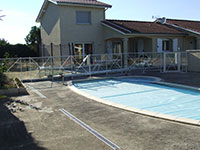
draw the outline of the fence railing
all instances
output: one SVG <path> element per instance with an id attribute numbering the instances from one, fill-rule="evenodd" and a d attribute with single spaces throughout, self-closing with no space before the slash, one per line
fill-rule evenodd
<path id="1" fill-rule="evenodd" d="M 166 53 L 152 53 L 149 52 L 145 53 L 133 53 L 101 54 L 87 55 L 84 57 L 79 55 L 75 55 L 58 57 L 38 57 L 30 58 L 32 57 L 26 58 L 9 58 L 6 63 L 7 71 L 6 73 L 11 77 L 18 77 L 22 79 L 22 80 L 27 79 L 33 79 L 44 78 L 61 75 L 64 76 L 92 75 L 105 73 L 106 74 L 116 72 L 125 72 L 137 70 L 141 70 L 142 72 L 149 71 L 158 71 L 162 72 L 173 71 L 187 71 L 187 56 L 186 52 Z M 4 59 L 0 59 L 0 63 L 6 60 Z"/>

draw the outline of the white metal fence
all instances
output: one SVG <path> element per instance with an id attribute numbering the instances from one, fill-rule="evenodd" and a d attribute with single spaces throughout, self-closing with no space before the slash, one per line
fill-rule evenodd
<path id="1" fill-rule="evenodd" d="M 61 75 L 67 77 L 83 75 L 88 75 L 105 74 L 117 72 L 125 72 L 137 70 L 141 70 L 142 72 L 149 71 L 158 71 L 162 72 L 175 71 L 187 71 L 187 56 L 186 52 L 173 52 L 169 53 L 132 53 L 122 54 L 124 53 L 118 54 L 103 54 L 87 55 L 84 59 L 82 56 L 78 55 L 58 57 L 42 57 L 30 58 L 32 57 L 26 58 L 9 58 L 8 60 L 0 59 L 0 63 L 6 61 L 7 70 L 7 74 L 12 77 L 18 77 L 22 79 L 22 80 L 27 79 L 33 79 L 46 78 L 54 76 L 59 76 Z"/>

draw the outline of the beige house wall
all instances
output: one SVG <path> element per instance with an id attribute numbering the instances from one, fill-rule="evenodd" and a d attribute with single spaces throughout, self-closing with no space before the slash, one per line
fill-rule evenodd
<path id="1" fill-rule="evenodd" d="M 103 29 L 101 23 L 101 21 L 105 20 L 105 10 L 104 8 L 100 8 L 71 6 L 56 5 L 51 3 L 49 3 L 47 7 L 46 11 L 42 17 L 41 22 L 41 32 L 42 44 L 47 45 L 51 45 L 49 44 L 53 43 L 53 45 L 62 45 L 64 46 L 60 49 L 57 47 L 53 50 L 54 56 L 65 55 L 69 55 L 69 49 L 68 44 L 71 43 L 91 43 L 93 46 L 93 52 L 94 54 L 103 53 L 101 52 L 105 50 L 104 46 L 103 33 L 104 35 Z M 76 11 L 90 11 L 91 13 L 91 24 L 76 24 Z M 45 52 L 40 52 L 44 55 L 50 55 L 51 53 L 50 46 L 47 46 L 44 48 Z M 62 50 L 62 52 L 59 51 Z"/>
<path id="2" fill-rule="evenodd" d="M 189 50 L 187 51 L 188 61 L 188 71 L 193 72 L 200 72 L 200 50 Z"/>
<path id="3" fill-rule="evenodd" d="M 50 44 L 52 43 L 56 45 L 60 44 L 61 43 L 60 32 L 60 20 L 59 9 L 54 4 L 50 3 L 49 3 L 47 8 L 46 13 L 45 12 L 41 21 L 41 27 L 40 25 L 41 33 L 42 44 L 47 45 L 43 50 L 45 52 L 41 52 L 43 53 L 43 55 L 49 56 L 47 55 L 51 55 Z M 55 56 L 59 56 L 60 53 L 58 52 L 56 52 Z"/>
<path id="4" fill-rule="evenodd" d="M 126 38 L 125 35 L 124 36 L 121 32 L 120 34 L 119 32 L 112 29 L 103 25 L 102 24 L 103 28 L 103 34 L 104 32 L 103 37 L 106 42 L 106 40 L 115 39 L 121 39 Z"/>
<path id="5" fill-rule="evenodd" d="M 68 45 L 68 43 L 92 43 L 93 45 L 93 53 L 97 54 L 102 52 L 103 49 L 104 51 L 103 31 L 101 23 L 105 18 L 105 12 L 104 8 L 81 7 L 72 6 L 59 6 L 60 15 L 61 23 L 60 21 L 61 35 L 61 44 L 63 45 Z M 91 13 L 91 24 L 77 24 L 76 21 L 76 12 L 79 11 L 90 11 Z M 63 51 L 63 55 L 68 55 L 69 53 L 69 47 L 67 46 L 66 47 Z"/>
<path id="6" fill-rule="evenodd" d="M 196 49 L 197 45 L 196 43 L 196 39 L 197 38 L 193 37 L 189 36 L 191 37 L 186 37 L 185 40 L 185 46 L 186 50 L 192 50 Z M 191 47 L 191 45 L 194 41 L 194 48 Z"/>
<path id="7" fill-rule="evenodd" d="M 188 57 L 188 71 L 193 72 L 200 72 L 200 36 L 194 35 L 190 35 L 190 37 L 187 37 L 186 40 L 187 55 Z M 195 45 L 196 47 L 194 48 L 198 50 L 189 50 L 190 48 L 190 43 L 191 41 L 195 41 Z"/>

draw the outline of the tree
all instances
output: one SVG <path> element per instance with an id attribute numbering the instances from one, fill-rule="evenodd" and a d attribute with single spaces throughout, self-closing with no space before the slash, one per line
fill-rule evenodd
<path id="1" fill-rule="evenodd" d="M 38 26 L 33 26 L 30 31 L 28 35 L 27 35 L 25 39 L 26 43 L 32 50 L 38 54 L 39 54 L 39 49 L 41 41 L 40 32 L 40 28 L 36 27 Z"/>
<path id="2" fill-rule="evenodd" d="M 33 51 L 30 47 L 25 44 L 16 44 L 14 45 L 8 44 L 6 45 L 0 45 L 0 58 L 4 58 L 6 53 L 9 53 L 9 57 L 36 57 L 38 56 L 36 52 Z"/>
<path id="3" fill-rule="evenodd" d="M 9 42 L 3 38 L 1 39 L 0 37 L 0 45 L 6 46 L 4 45 L 9 45 Z"/>

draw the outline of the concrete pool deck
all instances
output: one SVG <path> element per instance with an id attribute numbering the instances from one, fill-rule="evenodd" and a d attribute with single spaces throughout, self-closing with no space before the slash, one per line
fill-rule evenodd
<path id="1" fill-rule="evenodd" d="M 28 131 L 31 131 L 33 137 L 37 142 L 39 146 L 51 150 L 61 150 L 65 149 L 74 150 L 110 150 L 111 148 L 106 145 L 61 113 L 59 109 L 63 108 L 84 122 L 110 140 L 116 144 L 123 150 L 178 150 L 199 149 L 200 145 L 200 127 L 183 124 L 155 118 L 142 115 L 105 105 L 84 97 L 75 93 L 65 86 L 60 83 L 54 83 L 51 89 L 51 82 L 45 81 L 46 82 L 25 83 L 33 87 L 46 97 L 46 100 L 31 91 L 30 90 L 31 96 L 19 97 L 17 98 L 26 101 L 42 109 L 38 111 L 26 109 L 24 112 L 19 112 L 14 115 L 25 122 L 25 125 Z M 167 74 L 148 73 L 142 75 L 149 75 L 159 77 L 168 82 L 176 83 L 198 87 L 200 87 L 200 73 L 193 73 L 177 74 L 173 73 Z"/>

